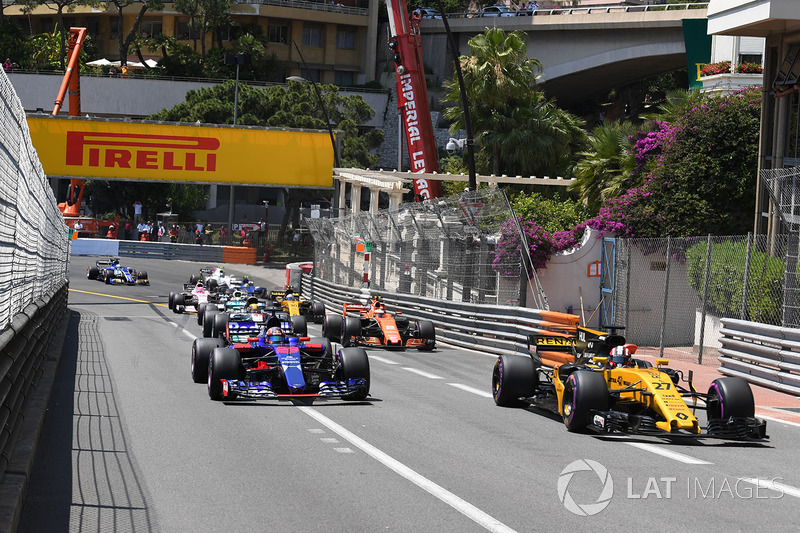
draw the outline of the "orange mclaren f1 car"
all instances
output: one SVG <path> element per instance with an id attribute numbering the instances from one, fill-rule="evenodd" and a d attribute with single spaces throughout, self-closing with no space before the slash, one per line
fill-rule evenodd
<path id="1" fill-rule="evenodd" d="M 435 346 L 435 329 L 433 323 L 427 320 L 411 320 L 400 312 L 389 313 L 380 297 L 374 297 L 366 304 L 344 304 L 342 315 L 330 313 L 325 315 L 323 322 L 323 335 L 332 341 L 338 341 L 344 346 L 369 346 L 389 348 L 416 348 L 420 350 L 433 350 Z"/>

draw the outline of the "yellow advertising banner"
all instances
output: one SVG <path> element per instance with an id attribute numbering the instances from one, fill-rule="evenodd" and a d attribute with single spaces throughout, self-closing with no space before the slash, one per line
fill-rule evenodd
<path id="1" fill-rule="evenodd" d="M 252 185 L 274 185 L 290 187 L 332 187 L 333 150 L 328 132 L 206 125 L 179 125 L 143 122 L 132 122 L 30 115 L 28 120 L 32 141 L 47 175 L 64 177 L 205 183 L 228 183 Z"/>

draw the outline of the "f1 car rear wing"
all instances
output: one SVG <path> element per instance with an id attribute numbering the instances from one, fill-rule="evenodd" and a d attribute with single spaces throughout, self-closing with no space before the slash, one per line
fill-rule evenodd
<path id="1" fill-rule="evenodd" d="M 119 258 L 110 257 L 109 258 L 101 259 L 96 260 L 96 265 L 99 267 L 103 267 L 110 266 L 114 264 L 119 262 Z"/>

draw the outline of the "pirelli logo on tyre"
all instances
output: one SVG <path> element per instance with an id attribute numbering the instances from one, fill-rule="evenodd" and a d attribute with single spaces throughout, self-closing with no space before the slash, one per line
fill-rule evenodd
<path id="1" fill-rule="evenodd" d="M 173 124 L 29 115 L 28 120 L 32 141 L 46 174 L 51 177 L 112 179 L 206 183 L 228 183 L 248 185 L 274 185 L 294 187 L 332 187 L 333 149 L 328 131 L 278 129 L 254 127 Z"/>

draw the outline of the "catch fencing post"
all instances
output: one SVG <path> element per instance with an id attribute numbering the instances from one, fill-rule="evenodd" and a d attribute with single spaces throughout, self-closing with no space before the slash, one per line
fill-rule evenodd
<path id="1" fill-rule="evenodd" d="M 666 261 L 665 270 L 665 278 L 663 298 L 664 298 L 663 305 L 659 339 L 659 357 L 663 359 L 664 347 L 664 336 L 665 332 L 667 308 L 669 289 L 669 280 L 671 260 L 671 238 L 668 236 L 667 241 Z"/>
<path id="2" fill-rule="evenodd" d="M 712 251 L 711 242 L 711 234 L 708 234 L 707 239 L 707 250 L 705 262 L 705 268 L 701 314 L 700 323 L 700 330 L 698 356 L 698 364 L 702 364 L 705 327 L 706 310 L 708 298 L 708 285 L 710 274 L 710 267 Z"/>

